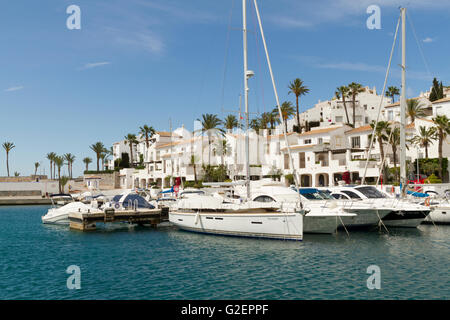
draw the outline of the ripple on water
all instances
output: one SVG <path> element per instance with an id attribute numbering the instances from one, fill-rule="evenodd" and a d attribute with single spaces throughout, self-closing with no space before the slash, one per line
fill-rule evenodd
<path id="1" fill-rule="evenodd" d="M 66 227 L 42 225 L 39 218 L 47 209 L 43 207 L 0 207 L 0 214 L 0 299 L 384 299 L 449 299 L 449 276 L 445 266 L 449 265 L 450 241 L 450 227 L 421 226 L 418 230 L 393 230 L 388 234 L 377 232 L 354 232 L 348 237 L 342 232 L 336 235 L 305 235 L 304 242 L 292 242 L 209 236 L 168 229 L 151 230 L 123 225 L 105 228 L 92 233 L 70 232 Z M 67 290 L 66 285 L 66 268 L 73 264 L 81 266 L 81 290 Z M 367 267 L 373 264 L 380 266 L 382 274 L 382 290 L 367 290 Z"/>

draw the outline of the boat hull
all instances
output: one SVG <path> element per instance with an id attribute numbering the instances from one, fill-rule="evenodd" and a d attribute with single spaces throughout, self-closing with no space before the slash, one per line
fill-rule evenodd
<path id="1" fill-rule="evenodd" d="M 214 213 L 174 212 L 169 212 L 169 221 L 178 228 L 183 230 L 209 234 L 233 236 L 274 239 L 289 240 L 303 240 L 303 216 L 299 213 Z"/>
<path id="2" fill-rule="evenodd" d="M 418 210 L 411 211 L 393 211 L 383 218 L 383 222 L 385 226 L 389 227 L 408 228 L 416 228 L 425 220 L 428 215 L 430 211 L 425 209 L 424 211 Z"/>
<path id="3" fill-rule="evenodd" d="M 446 224 L 450 224 L 450 207 L 435 207 L 430 213 L 423 222 L 424 223 Z"/>
<path id="4" fill-rule="evenodd" d="M 310 216 L 307 214 L 304 218 L 304 222 L 303 231 L 304 233 L 313 234 L 329 234 L 334 233 L 340 224 L 339 218 L 336 216 Z"/>
<path id="5" fill-rule="evenodd" d="M 352 217 L 346 218 L 343 221 L 346 228 L 360 228 L 376 226 L 379 224 L 380 219 L 382 219 L 389 214 L 390 210 L 365 209 L 360 209 L 357 208 L 353 209 L 344 209 L 345 212 L 352 213 L 356 213 L 357 215 L 356 217 Z"/>

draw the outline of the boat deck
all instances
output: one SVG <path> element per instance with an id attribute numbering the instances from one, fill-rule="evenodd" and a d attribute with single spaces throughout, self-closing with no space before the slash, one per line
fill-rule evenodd
<path id="1" fill-rule="evenodd" d="M 148 209 L 126 210 L 122 210 L 116 211 L 112 210 L 108 210 L 100 212 L 89 213 L 77 212 L 69 213 L 70 228 L 75 230 L 86 231 L 96 230 L 96 223 L 109 223 L 124 222 L 135 223 L 145 225 L 150 225 L 155 228 L 160 223 L 168 221 L 168 208 L 163 208 L 161 209 Z"/>

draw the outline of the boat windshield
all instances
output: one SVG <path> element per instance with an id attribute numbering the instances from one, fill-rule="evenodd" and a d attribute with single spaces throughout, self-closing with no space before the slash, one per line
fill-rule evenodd
<path id="1" fill-rule="evenodd" d="M 304 197 L 309 200 L 327 200 L 332 198 L 327 194 L 317 189 L 311 188 L 307 188 L 309 189 L 300 189 L 300 194 Z"/>
<path id="2" fill-rule="evenodd" d="M 380 191 L 374 187 L 370 186 L 365 186 L 363 187 L 358 187 L 354 189 L 356 189 L 363 194 L 368 198 L 372 199 L 381 198 L 387 198 L 387 196 Z"/>

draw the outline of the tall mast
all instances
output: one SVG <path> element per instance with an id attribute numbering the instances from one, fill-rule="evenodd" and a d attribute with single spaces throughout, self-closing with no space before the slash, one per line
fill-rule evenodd
<path id="1" fill-rule="evenodd" d="M 406 138 L 405 134 L 406 116 L 406 22 L 405 24 L 406 16 L 406 8 L 401 8 L 402 24 L 402 63 L 401 67 L 402 71 L 402 80 L 401 89 L 400 108 L 401 121 L 400 126 L 400 151 L 401 149 L 400 158 L 400 181 L 402 188 L 401 193 L 403 197 L 406 191 Z"/>
<path id="2" fill-rule="evenodd" d="M 248 90 L 249 92 L 248 84 L 248 80 L 250 76 L 248 71 L 247 52 L 247 32 L 246 9 L 246 0 L 242 0 L 243 8 L 243 47 L 244 69 L 244 93 L 245 115 L 245 122 L 246 126 L 245 137 L 245 151 L 246 155 L 245 159 L 246 173 L 247 197 L 247 200 L 249 200 L 251 195 L 250 194 L 250 178 L 249 155 L 249 133 L 248 135 L 249 127 L 249 121 L 248 98 Z"/>

